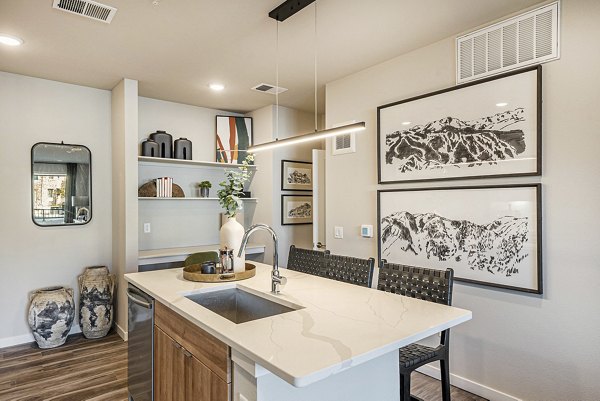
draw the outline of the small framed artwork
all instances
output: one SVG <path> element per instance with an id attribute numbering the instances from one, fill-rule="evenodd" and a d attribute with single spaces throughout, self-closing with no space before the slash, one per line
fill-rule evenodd
<path id="1" fill-rule="evenodd" d="M 539 294 L 542 293 L 541 226 L 541 184 L 525 184 L 508 186 L 481 186 L 446 188 L 431 188 L 378 191 L 378 244 L 379 258 L 394 263 L 439 269 L 453 268 L 456 281 L 460 281 Z"/>
<path id="2" fill-rule="evenodd" d="M 377 107 L 378 135 L 378 180 L 379 184 L 474 178 L 540 175 L 542 163 L 541 154 L 541 82 L 541 65 L 461 85 Z"/>
<path id="3" fill-rule="evenodd" d="M 313 198 L 309 195 L 282 195 L 281 200 L 282 213 L 281 220 L 281 224 L 284 225 L 312 224 L 313 220 Z"/>
<path id="4" fill-rule="evenodd" d="M 247 149 L 252 145 L 252 134 L 253 126 L 251 117 L 220 116 L 216 116 L 216 161 L 222 163 L 241 164 L 248 155 Z"/>
<path id="5" fill-rule="evenodd" d="M 312 163 L 300 161 L 282 160 L 281 163 L 281 190 L 300 191 L 312 191 Z"/>

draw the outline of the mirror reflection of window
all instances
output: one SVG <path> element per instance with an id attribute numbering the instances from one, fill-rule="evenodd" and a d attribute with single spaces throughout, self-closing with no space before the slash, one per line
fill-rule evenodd
<path id="1" fill-rule="evenodd" d="M 89 150 L 86 146 L 43 143 L 32 146 L 32 217 L 35 224 L 42 226 L 49 226 L 79 224 L 86 224 L 91 218 L 91 155 Z"/>

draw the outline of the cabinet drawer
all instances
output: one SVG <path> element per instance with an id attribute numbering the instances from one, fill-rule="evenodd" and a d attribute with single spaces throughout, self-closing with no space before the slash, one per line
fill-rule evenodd
<path id="1" fill-rule="evenodd" d="M 167 334 L 180 344 L 221 379 L 227 383 L 231 383 L 230 364 L 230 351 L 227 345 L 213 336 L 198 327 L 164 305 L 156 301 L 155 312 L 155 324 Z"/>

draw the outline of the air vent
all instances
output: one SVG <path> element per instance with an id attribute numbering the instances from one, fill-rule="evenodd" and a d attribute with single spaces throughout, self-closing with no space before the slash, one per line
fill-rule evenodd
<path id="1" fill-rule="evenodd" d="M 117 9 L 113 7 L 92 1 L 88 0 L 54 0 L 53 4 L 53 8 L 58 9 L 63 11 L 106 23 L 110 23 L 116 13 Z"/>
<path id="2" fill-rule="evenodd" d="M 275 85 L 265 84 L 267 83 L 262 83 L 250 89 L 263 93 L 276 94 L 285 92 L 289 89 L 281 87 L 276 87 Z"/>
<path id="3" fill-rule="evenodd" d="M 355 141 L 355 137 L 354 133 L 349 133 L 347 134 L 339 135 L 333 138 L 332 141 L 333 146 L 332 153 L 334 155 L 350 153 L 354 153 L 356 150 Z"/>
<path id="4" fill-rule="evenodd" d="M 560 58 L 559 34 L 560 18 L 559 9 L 559 1 L 547 5 L 457 38 L 456 42 L 457 56 L 457 83 L 462 83 L 534 64 L 544 63 Z"/>

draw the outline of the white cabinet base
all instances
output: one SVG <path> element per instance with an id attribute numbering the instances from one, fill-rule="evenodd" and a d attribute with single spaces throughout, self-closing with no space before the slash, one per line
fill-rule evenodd
<path id="1" fill-rule="evenodd" d="M 399 401 L 399 354 L 397 350 L 372 360 L 350 368 L 304 387 L 295 387 L 269 371 L 232 349 L 233 373 L 233 401 L 321 401 L 362 401 L 367 400 L 390 401 Z"/>

